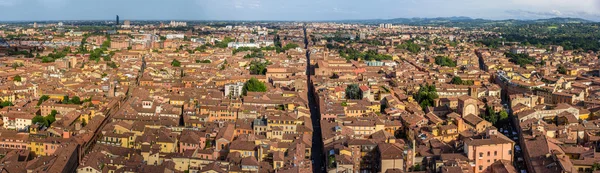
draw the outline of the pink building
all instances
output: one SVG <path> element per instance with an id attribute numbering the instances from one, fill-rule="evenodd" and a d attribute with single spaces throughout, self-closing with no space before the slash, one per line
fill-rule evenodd
<path id="1" fill-rule="evenodd" d="M 198 133 L 195 131 L 191 131 L 185 130 L 187 131 L 183 131 L 179 142 L 179 152 L 182 153 L 186 151 L 187 150 L 192 150 L 201 149 L 205 148 L 206 144 L 206 137 L 202 136 Z"/>
<path id="2" fill-rule="evenodd" d="M 23 150 L 28 148 L 29 142 L 29 135 L 26 133 L 18 133 L 14 131 L 1 131 L 0 134 L 1 138 L 0 139 L 0 148 L 11 149 L 18 149 Z"/>
<path id="3" fill-rule="evenodd" d="M 465 153 L 469 159 L 475 163 L 474 172 L 477 173 L 483 172 L 484 170 L 495 162 L 499 160 L 506 160 L 512 162 L 513 160 L 513 154 L 514 142 L 502 134 L 498 133 L 496 129 L 490 129 L 488 128 L 487 132 L 483 138 L 475 139 L 469 139 L 465 140 L 464 149 Z"/>

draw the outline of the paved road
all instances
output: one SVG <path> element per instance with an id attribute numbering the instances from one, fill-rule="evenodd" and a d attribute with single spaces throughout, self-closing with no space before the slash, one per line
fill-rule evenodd
<path id="1" fill-rule="evenodd" d="M 306 25 L 303 29 L 304 30 L 305 44 L 307 63 L 306 73 L 307 77 L 309 108 L 310 106 L 311 118 L 313 126 L 313 135 L 312 142 L 313 140 L 312 149 L 312 155 L 311 157 L 313 161 L 313 172 L 316 173 L 324 172 L 324 159 L 323 144 L 320 125 L 320 112 L 318 107 L 314 96 L 312 91 L 313 91 L 311 80 L 310 71 L 310 52 L 308 49 L 308 41 L 306 29 Z"/>
<path id="2" fill-rule="evenodd" d="M 139 86 L 141 77 L 144 73 L 146 65 L 145 56 L 142 56 L 142 66 L 139 72 L 138 76 L 134 85 L 129 86 L 126 96 L 117 99 L 120 99 L 116 106 L 109 109 L 106 115 L 106 117 L 101 123 L 94 133 L 94 134 L 89 143 L 86 144 L 83 148 L 85 154 L 86 154 L 91 150 L 101 137 L 102 135 L 101 133 L 105 126 L 107 124 L 112 121 L 112 116 L 117 113 L 121 106 L 121 105 L 126 104 L 128 100 L 131 96 L 130 95 L 134 88 Z M 84 156 L 80 157 L 80 161 L 84 158 L 82 157 Z M 112 99 L 116 99 L 118 98 L 114 98 Z"/>

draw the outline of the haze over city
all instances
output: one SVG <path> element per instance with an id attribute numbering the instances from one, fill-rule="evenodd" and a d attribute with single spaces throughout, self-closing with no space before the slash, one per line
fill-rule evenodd
<path id="1" fill-rule="evenodd" d="M 280 0 L 177 0 L 173 1 L 155 0 L 104 0 L 100 1 L 90 0 L 0 0 L 0 21 L 30 20 L 106 20 L 119 13 L 124 19 L 139 20 L 254 20 L 330 20 L 406 18 L 419 17 L 423 18 L 465 16 L 473 18 L 496 19 L 532 19 L 562 17 L 573 17 L 596 21 L 600 21 L 600 1 L 594 0 L 304 0 L 300 1 Z"/>

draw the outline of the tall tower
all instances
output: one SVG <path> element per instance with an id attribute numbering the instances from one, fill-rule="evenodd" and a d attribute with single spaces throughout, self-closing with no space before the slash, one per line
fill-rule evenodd
<path id="1" fill-rule="evenodd" d="M 118 26 L 119 24 L 119 17 L 120 16 L 116 15 L 116 22 L 115 26 Z"/>

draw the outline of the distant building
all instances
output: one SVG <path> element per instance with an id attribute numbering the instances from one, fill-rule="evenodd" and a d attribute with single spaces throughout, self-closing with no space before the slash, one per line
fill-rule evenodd
<path id="1" fill-rule="evenodd" d="M 393 28 L 393 24 L 388 23 L 386 24 L 380 24 L 379 27 L 382 28 Z"/>
<path id="2" fill-rule="evenodd" d="M 228 42 L 228 47 L 238 49 L 236 48 L 245 47 L 251 47 L 258 48 L 261 46 L 257 43 L 250 43 L 234 42 L 230 42 L 229 44 Z"/>
<path id="3" fill-rule="evenodd" d="M 118 26 L 120 22 L 119 21 L 119 17 L 117 14 L 116 18 L 116 22 L 115 26 Z"/>
<path id="4" fill-rule="evenodd" d="M 226 84 L 225 87 L 225 96 L 229 97 L 234 98 L 240 97 L 242 95 L 244 83 L 240 82 L 236 83 L 230 84 Z"/>
<path id="5" fill-rule="evenodd" d="M 169 25 L 171 26 L 169 27 L 183 27 L 187 26 L 187 22 L 181 22 L 171 21 Z"/>
<path id="6" fill-rule="evenodd" d="M 184 39 L 185 37 L 185 35 L 183 34 L 167 34 L 166 37 L 168 39 Z"/>
<path id="7" fill-rule="evenodd" d="M 128 28 L 130 27 L 131 23 L 129 20 L 125 20 L 123 26 L 123 27 Z"/>

